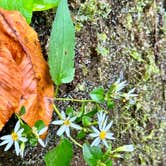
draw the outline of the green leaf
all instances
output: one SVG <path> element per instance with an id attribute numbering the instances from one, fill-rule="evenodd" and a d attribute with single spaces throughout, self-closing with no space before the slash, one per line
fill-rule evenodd
<path id="1" fill-rule="evenodd" d="M 72 107 L 70 107 L 66 108 L 66 112 L 65 110 L 66 115 L 71 116 L 73 116 L 74 110 Z"/>
<path id="2" fill-rule="evenodd" d="M 28 0 L 28 3 L 27 0 L 0 0 L 0 7 L 7 10 L 16 10 L 21 12 L 22 14 L 26 19 L 29 24 L 31 21 L 32 16 L 33 4 L 33 0 Z"/>
<path id="3" fill-rule="evenodd" d="M 107 102 L 107 106 L 109 110 L 110 109 L 114 108 L 115 104 L 112 100 L 108 100 Z"/>
<path id="4" fill-rule="evenodd" d="M 89 166 L 97 166 L 98 161 L 102 159 L 103 154 L 100 148 L 98 147 L 90 147 L 89 145 L 85 144 L 83 146 L 83 153 L 84 159 Z"/>
<path id="5" fill-rule="evenodd" d="M 56 147 L 47 153 L 44 158 L 46 165 L 47 166 L 69 166 L 73 155 L 72 146 L 72 145 L 67 139 L 63 139 L 59 142 L 61 143 Z"/>
<path id="6" fill-rule="evenodd" d="M 95 88 L 90 94 L 90 98 L 91 96 L 92 100 L 96 101 L 98 103 L 103 103 L 104 101 L 104 88 L 102 87 L 97 87 L 99 88 Z"/>
<path id="7" fill-rule="evenodd" d="M 50 39 L 49 50 L 49 60 L 50 72 L 52 79 L 56 85 L 60 85 L 63 83 L 68 83 L 72 81 L 74 77 L 74 71 L 75 73 L 74 64 L 74 58 L 75 38 L 75 32 L 71 17 L 70 16 L 69 8 L 68 7 L 67 0 L 61 0 L 58 7 L 55 20 L 54 20 Z"/>
<path id="8" fill-rule="evenodd" d="M 112 160 L 107 160 L 105 163 L 106 166 L 112 166 L 113 164 L 112 165 Z"/>
<path id="9" fill-rule="evenodd" d="M 57 7 L 59 2 L 61 1 L 59 0 L 34 0 L 33 11 L 40 11 L 47 10 L 51 8 Z"/>
<path id="10" fill-rule="evenodd" d="M 79 139 L 84 139 L 86 137 L 86 133 L 82 130 L 78 132 L 77 137 Z"/>
<path id="11" fill-rule="evenodd" d="M 87 116 L 83 116 L 82 118 L 82 122 L 83 126 L 87 127 L 88 126 L 91 124 L 91 118 Z"/>
<path id="12" fill-rule="evenodd" d="M 31 137 L 29 141 L 30 143 L 33 147 L 37 145 L 38 141 L 38 139 L 34 137 L 32 139 Z"/>
<path id="13" fill-rule="evenodd" d="M 22 106 L 19 112 L 19 116 L 21 116 L 25 114 L 26 112 L 26 110 L 24 106 Z"/>
<path id="14" fill-rule="evenodd" d="M 43 121 L 42 120 L 38 120 L 35 124 L 34 126 L 36 127 L 38 131 L 45 127 L 45 125 Z"/>
<path id="15" fill-rule="evenodd" d="M 92 109 L 93 110 L 85 114 L 85 116 L 92 117 L 98 112 L 98 108 L 96 107 Z"/>

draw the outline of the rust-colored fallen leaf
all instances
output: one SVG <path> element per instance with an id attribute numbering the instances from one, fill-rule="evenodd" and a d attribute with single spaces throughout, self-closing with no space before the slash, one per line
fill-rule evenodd
<path id="1" fill-rule="evenodd" d="M 46 125 L 48 125 L 51 119 L 52 115 L 52 100 L 54 92 L 53 88 L 53 84 L 50 78 L 48 66 L 43 57 L 41 51 L 40 45 L 37 36 L 36 32 L 29 26 L 19 12 L 13 11 L 13 12 L 0 9 L 0 58 L 0 92 L 4 92 L 4 95 L 0 96 L 0 130 L 14 112 L 18 112 L 23 105 L 26 109 L 26 113 L 21 117 L 29 126 L 33 126 L 37 120 L 43 120 Z M 6 80 L 5 85 L 7 88 L 1 85 L 3 83 L 3 79 Z M 4 102 L 8 103 L 5 106 Z M 6 86 L 6 82 L 8 83 Z M 3 105 L 3 109 L 1 108 Z"/>

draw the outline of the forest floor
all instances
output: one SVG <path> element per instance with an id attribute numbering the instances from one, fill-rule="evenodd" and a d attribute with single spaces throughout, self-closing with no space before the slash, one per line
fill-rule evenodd
<path id="1" fill-rule="evenodd" d="M 136 88 L 136 92 L 138 96 L 137 102 L 134 107 L 127 110 L 122 109 L 122 104 L 119 103 L 114 110 L 110 110 L 110 115 L 114 122 L 112 131 L 117 139 L 112 143 L 113 148 L 126 144 L 134 144 L 135 148 L 134 152 L 125 155 L 123 159 L 114 160 L 114 165 L 131 166 L 135 165 L 148 166 L 163 166 L 166 162 L 166 130 L 165 98 L 166 96 L 166 25 L 166 6 L 165 1 L 157 0 L 137 0 L 133 1 L 123 0 L 100 0 L 89 0 L 85 2 L 70 0 L 69 3 L 73 20 L 76 28 L 76 48 L 75 65 L 76 71 L 74 80 L 71 84 L 61 85 L 60 90 L 59 97 L 89 98 L 89 92 L 95 87 L 102 86 L 107 88 L 120 77 L 127 81 L 129 85 L 128 88 Z M 47 146 L 45 149 L 38 146 L 34 148 L 30 147 L 26 149 L 24 160 L 15 156 L 14 151 L 4 152 L 2 148 L 0 151 L 0 165 L 23 166 L 44 166 L 43 154 L 57 145 L 59 139 L 56 135 L 56 131 L 50 127 L 47 139 Z M 42 47 L 43 53 L 47 59 L 49 37 L 51 26 L 54 16 L 54 10 L 43 12 L 34 12 L 33 19 L 31 24 L 38 33 Z M 75 146 L 75 154 L 71 166 L 85 166 L 85 164 L 80 149 Z M 69 102 L 64 103 L 57 102 L 59 109 L 63 110 L 69 105 L 73 104 Z M 12 125 L 13 117 L 2 132 L 5 133 Z"/>

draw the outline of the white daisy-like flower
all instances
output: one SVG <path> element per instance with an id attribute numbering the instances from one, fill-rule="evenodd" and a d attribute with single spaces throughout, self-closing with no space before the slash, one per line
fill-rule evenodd
<path id="1" fill-rule="evenodd" d="M 18 121 L 15 126 L 14 131 L 9 135 L 2 136 L 0 139 L 3 140 L 0 144 L 0 146 L 7 144 L 4 150 L 5 151 L 9 150 L 14 143 L 14 145 L 17 157 L 20 153 L 20 144 L 18 143 L 22 142 L 26 142 L 27 140 L 27 138 L 23 137 L 22 138 L 22 134 L 24 130 L 23 128 L 20 128 L 20 122 Z"/>
<path id="2" fill-rule="evenodd" d="M 72 117 L 68 116 L 67 118 L 64 112 L 63 110 L 61 113 L 62 119 L 63 120 L 56 120 L 51 123 L 55 125 L 60 125 L 62 126 L 58 129 L 57 134 L 59 136 L 63 135 L 64 131 L 66 133 L 67 137 L 70 137 L 70 127 L 75 129 L 77 130 L 81 130 L 82 128 L 78 125 L 74 123 L 73 123 L 77 117 L 76 116 Z"/>
<path id="3" fill-rule="evenodd" d="M 139 96 L 136 94 L 134 94 L 135 88 L 131 89 L 128 93 L 124 93 L 120 96 L 124 97 L 123 102 L 129 101 L 130 104 L 134 104 L 135 102 L 136 101 L 132 98 Z"/>
<path id="4" fill-rule="evenodd" d="M 36 127 L 32 127 L 32 133 L 34 134 L 38 141 L 41 146 L 44 147 L 46 146 L 44 142 L 40 137 L 42 135 L 48 130 L 48 127 L 45 127 L 38 131 Z"/>
<path id="5" fill-rule="evenodd" d="M 108 144 L 106 140 L 107 139 L 112 140 L 116 139 L 113 137 L 113 133 L 109 132 L 109 130 L 111 127 L 113 122 L 111 121 L 107 126 L 108 115 L 107 117 L 105 113 L 98 113 L 97 115 L 98 117 L 99 131 L 96 127 L 92 126 L 92 131 L 93 129 L 94 133 L 89 134 L 89 136 L 95 138 L 91 145 L 92 146 L 97 146 L 102 142 L 108 149 Z"/>
<path id="6" fill-rule="evenodd" d="M 122 93 L 121 90 L 124 89 L 125 86 L 127 86 L 127 81 L 122 81 L 122 83 L 120 78 L 114 83 L 113 84 L 112 89 L 113 87 L 111 97 L 115 99 L 120 99 L 121 93 Z"/>

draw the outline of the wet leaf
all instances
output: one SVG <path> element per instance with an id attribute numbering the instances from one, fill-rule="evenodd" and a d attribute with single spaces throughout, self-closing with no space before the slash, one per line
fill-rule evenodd
<path id="1" fill-rule="evenodd" d="M 4 125 L 15 111 L 17 114 L 24 105 L 26 111 L 22 118 L 29 126 L 33 127 L 36 121 L 41 120 L 48 126 L 52 116 L 52 105 L 53 89 L 53 85 L 49 73 L 48 66 L 42 55 L 40 45 L 37 36 L 36 32 L 29 26 L 19 12 L 15 12 L 7 11 L 0 9 L 0 40 L 1 44 L 0 51 L 0 85 L 1 83 L 0 90 L 1 93 L 0 98 L 0 130 Z"/>

